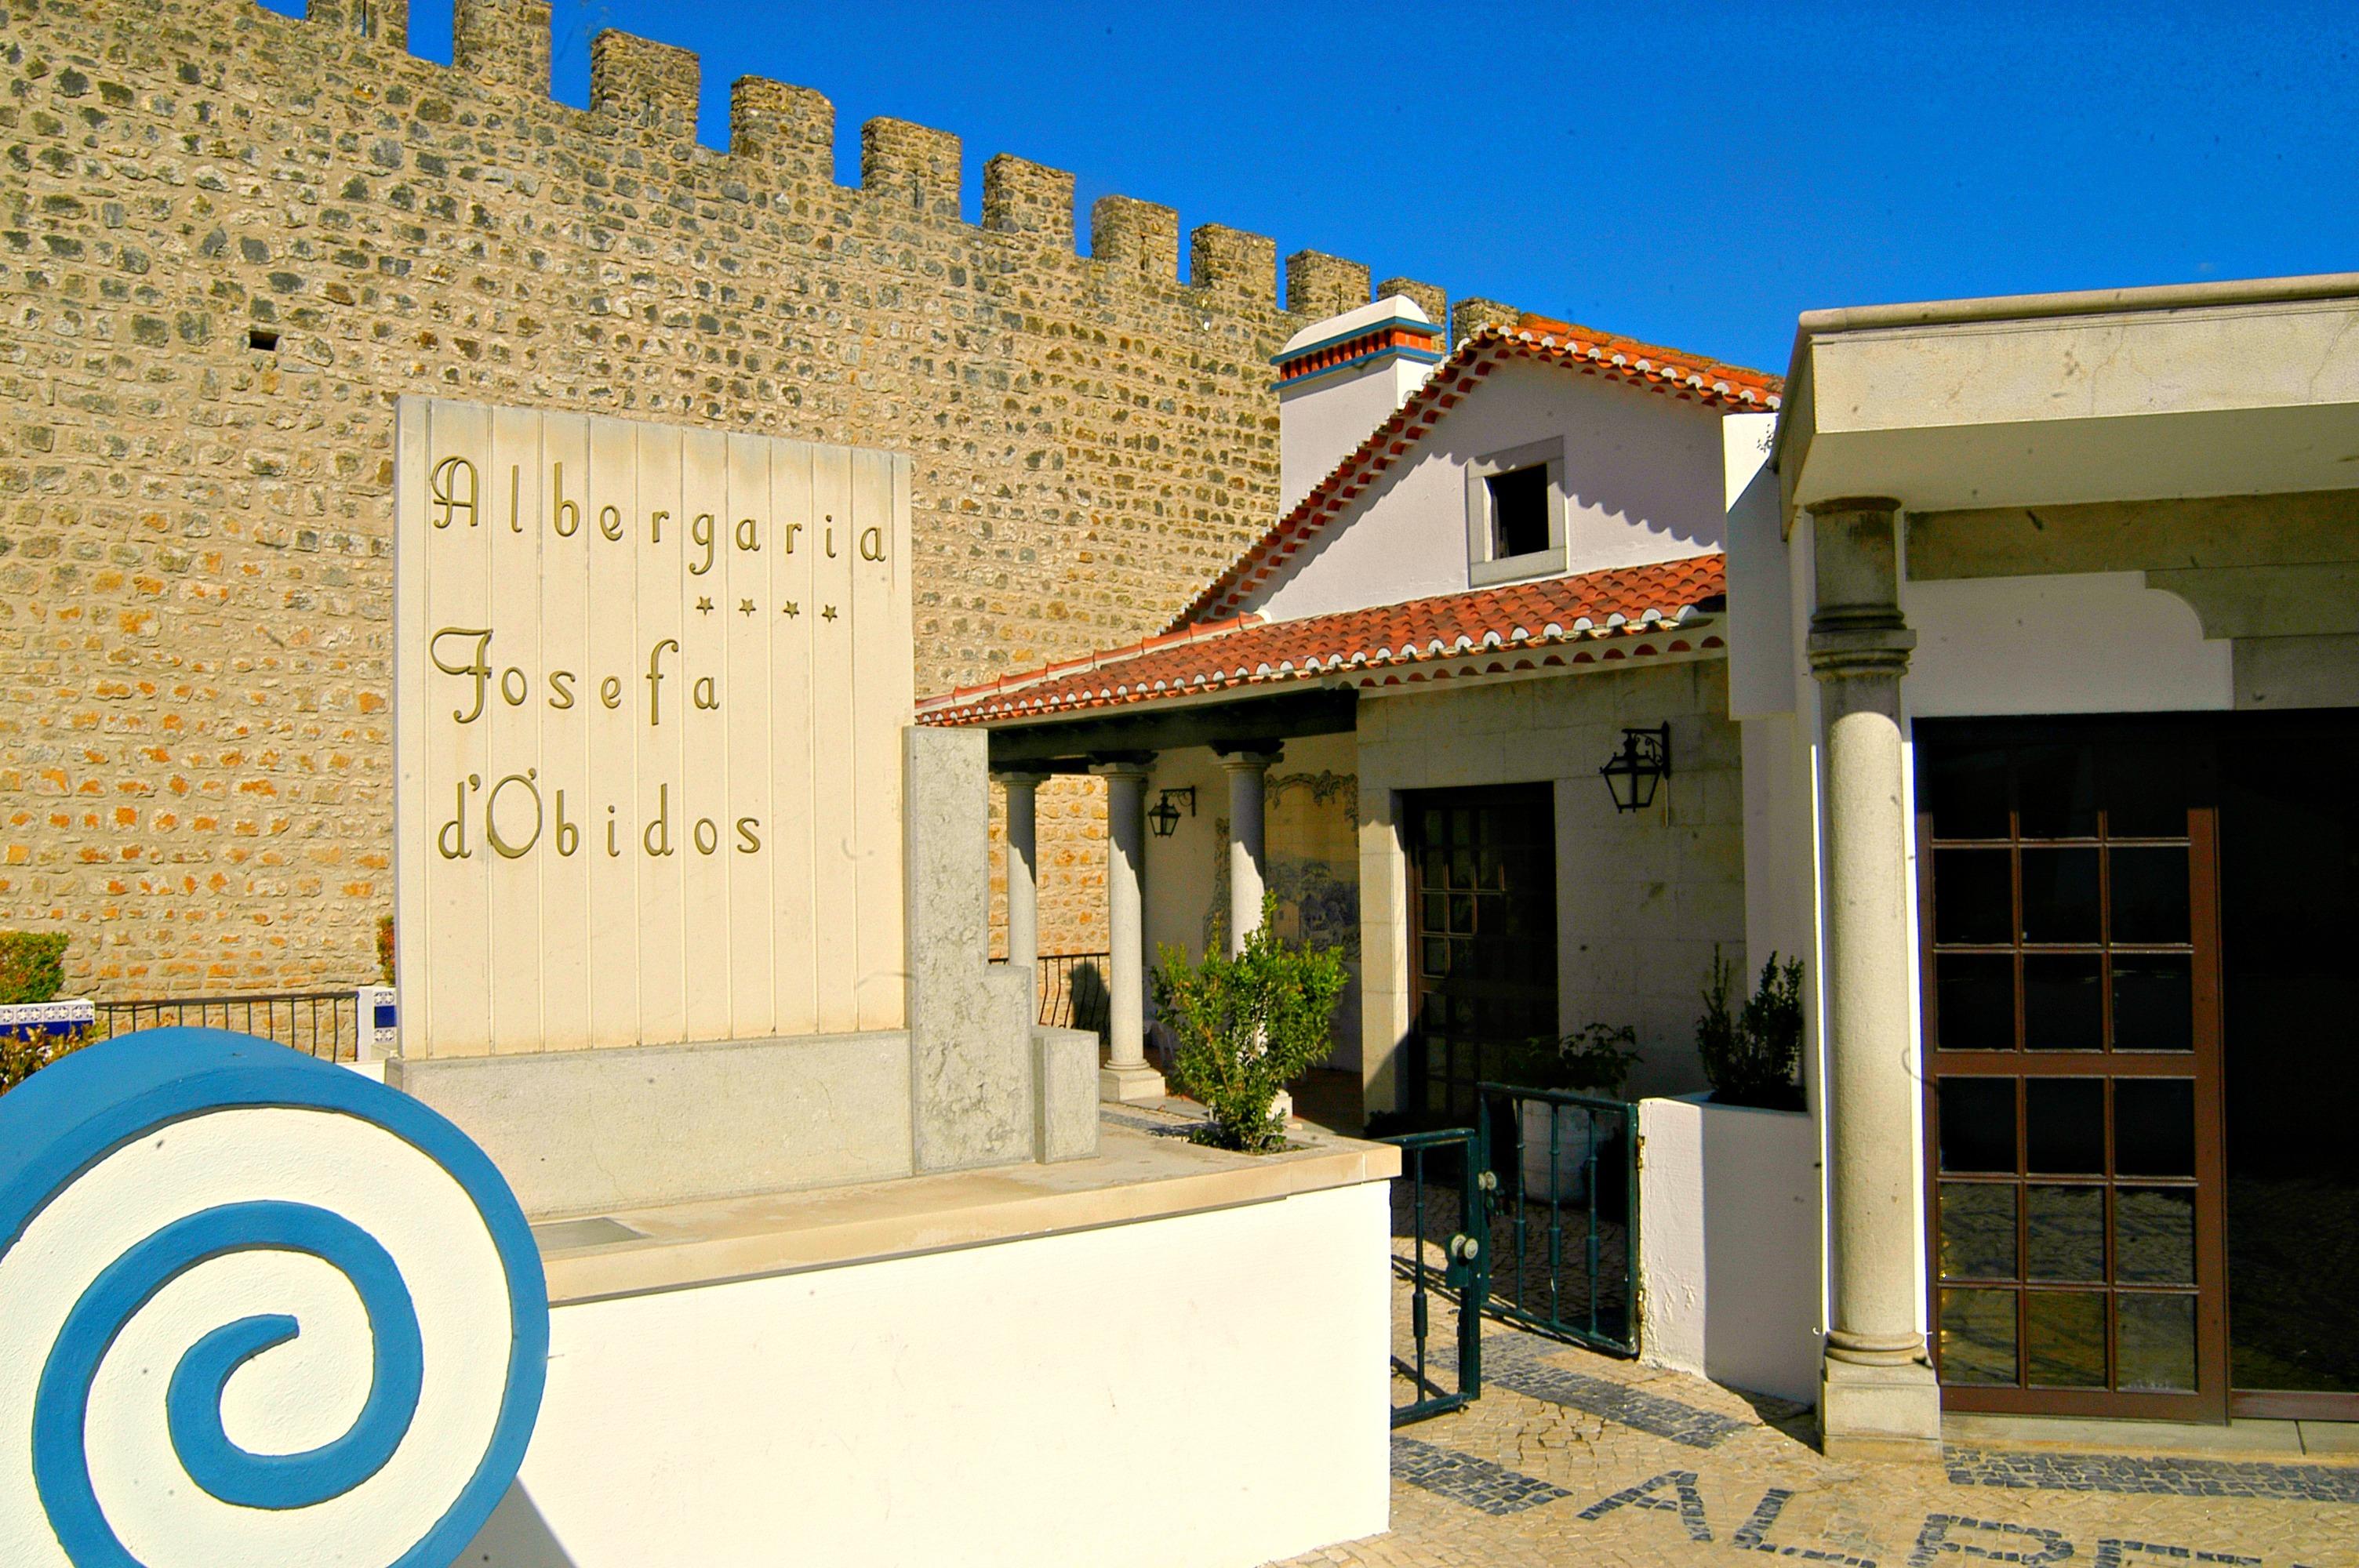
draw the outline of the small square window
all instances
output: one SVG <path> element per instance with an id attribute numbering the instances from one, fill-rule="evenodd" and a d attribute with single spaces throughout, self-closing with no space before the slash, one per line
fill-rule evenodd
<path id="1" fill-rule="evenodd" d="M 1548 465 L 1541 463 L 1484 477 L 1489 495 L 1492 524 L 1491 557 L 1496 560 L 1542 552 L 1549 547 Z"/>

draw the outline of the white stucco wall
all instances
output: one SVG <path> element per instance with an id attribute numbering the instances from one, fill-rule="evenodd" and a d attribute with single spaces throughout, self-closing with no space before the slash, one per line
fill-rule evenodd
<path id="1" fill-rule="evenodd" d="M 1388 1521 L 1386 1183 L 1375 1182 L 1240 1207 L 917 1257 L 561 1307 L 554 1313 L 547 1400 L 519 1482 L 463 1560 L 493 1568 L 624 1568 L 820 1563 L 1242 1568 L 1385 1530 Z"/>
<path id="2" fill-rule="evenodd" d="M 1912 717 L 2218 709 L 2234 706 L 2231 640 L 2207 641 L 2195 611 L 2175 594 L 2147 588 L 2143 571 L 1905 582 L 1902 611 L 1919 638 L 1902 690 Z"/>
<path id="3" fill-rule="evenodd" d="M 1728 505 L 1726 543 L 1731 714 L 1738 719 L 1792 710 L 1797 674 L 1794 654 L 1792 583 L 1776 472 L 1766 465 L 1777 419 L 1773 415 L 1732 415 L 1723 419 L 1724 491 Z"/>
<path id="4" fill-rule="evenodd" d="M 1435 367 L 1432 361 L 1390 355 L 1351 369 L 1332 371 L 1303 383 L 1282 385 L 1279 391 L 1281 513 L 1290 509 L 1400 406 Z"/>
<path id="5" fill-rule="evenodd" d="M 1553 782 L 1557 843 L 1559 1027 L 1567 1031 L 1593 1021 L 1635 1026 L 1645 1055 L 1631 1076 L 1630 1094 L 1680 1094 L 1703 1086 L 1693 1045 L 1693 1021 L 1715 944 L 1742 959 L 1745 939 L 1745 836 L 1738 729 L 1726 719 L 1725 662 L 1708 658 L 1599 668 L 1570 676 L 1364 699 L 1360 708 L 1359 768 L 1362 820 L 1363 1069 L 1375 1109 L 1392 1105 L 1397 1059 L 1410 1029 L 1404 792 L 1545 781 Z M 1665 723 L 1672 724 L 1673 768 L 1647 811 L 1618 814 L 1597 770 L 1619 745 L 1621 727 Z"/>
<path id="6" fill-rule="evenodd" d="M 1512 360 L 1500 366 L 1244 606 L 1275 620 L 1286 620 L 1467 589 L 1465 465 L 1491 454 L 1555 436 L 1564 440 L 1569 570 L 1578 572 L 1679 558 L 1722 548 L 1727 507 L 1722 415 L 1696 405 L 1564 369 Z"/>
<path id="7" fill-rule="evenodd" d="M 1647 1361 L 1708 1377 L 1723 1384 L 1815 1404 L 1822 1334 L 1818 1239 L 1821 1230 L 1817 1133 L 1812 1119 L 1803 1114 L 1710 1105 L 1696 1098 L 1646 1099 L 1637 1107 L 1645 1156 L 1640 1165 L 1642 1352 Z"/>

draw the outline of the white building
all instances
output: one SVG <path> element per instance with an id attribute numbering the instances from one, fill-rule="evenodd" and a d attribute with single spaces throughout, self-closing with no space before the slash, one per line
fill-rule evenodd
<path id="1" fill-rule="evenodd" d="M 1812 956 L 1813 1083 L 1826 1173 L 1824 1425 L 1831 1448 L 1926 1452 L 1946 1411 L 2175 1418 L 2357 1418 L 2359 1232 L 2359 1044 L 2342 987 L 2359 916 L 2359 275 L 1814 312 L 1801 319 L 1777 447 L 1779 514 L 1744 516 L 1731 537 L 1731 708 L 1744 727 L 1750 940 Z"/>
<path id="2" fill-rule="evenodd" d="M 1158 940 L 1197 948 L 1251 920 L 1266 881 L 1304 933 L 1351 947 L 1358 980 L 1337 1052 L 1373 1114 L 1464 1120 L 1496 1043 L 1598 1020 L 1638 1032 L 1645 1353 L 1742 1385 L 1818 1399 L 1828 1448 L 1860 1455 L 1932 1453 L 1945 1414 L 2359 1420 L 2359 1254 L 2358 1038 L 2337 986 L 2359 923 L 2359 288 L 2351 276 L 1811 313 L 1785 382 L 1553 322 L 1481 330 L 1425 372 L 1433 333 L 1411 306 L 1387 300 L 1306 332 L 1280 359 L 1288 476 L 1325 475 L 1160 638 L 921 704 L 927 722 L 984 725 L 1011 796 L 1011 933 L 1028 953 L 1027 778 L 1087 766 L 1110 778 L 1114 1015 L 1109 1096 L 1159 1090 L 1141 1054 L 1143 957 Z M 1717 946 L 1756 970 L 1773 952 L 1804 960 L 1807 1116 L 1703 1104 L 1692 1036 L 1700 981 Z M 1599 765 L 1651 730 L 1669 762 L 1650 806 L 1617 810 Z"/>
<path id="3" fill-rule="evenodd" d="M 1635 1026 L 1644 1054 L 1634 1087 L 1672 1092 L 1700 1087 L 1690 1031 L 1714 946 L 1744 942 L 1739 736 L 1727 717 L 1723 546 L 1734 514 L 1751 507 L 1774 524 L 1776 493 L 1763 474 L 1779 385 L 1775 377 L 1538 318 L 1480 330 L 1442 356 L 1436 327 L 1409 301 L 1390 297 L 1305 330 L 1277 357 L 1287 488 L 1318 475 L 1285 517 L 1198 597 L 1164 636 L 921 703 L 921 722 L 987 727 L 995 769 L 1009 786 L 1012 953 L 1031 955 L 1030 791 L 1038 776 L 1089 768 L 1110 780 L 1113 1027 L 1108 1095 L 1139 1098 L 1163 1087 L 1143 1059 L 1144 969 L 1159 943 L 1198 952 L 1256 924 L 1268 885 L 1290 926 L 1345 949 L 1355 968 L 1332 1063 L 1354 1075 L 1365 1111 L 1465 1116 L 1501 1045 L 1600 1022 Z M 1643 809 L 1621 811 L 1599 771 L 1631 736 L 1669 763 Z"/>

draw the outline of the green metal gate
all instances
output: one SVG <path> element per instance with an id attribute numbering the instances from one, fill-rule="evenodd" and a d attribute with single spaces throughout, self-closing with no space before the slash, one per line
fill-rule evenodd
<path id="1" fill-rule="evenodd" d="M 1392 1260 L 1395 1277 L 1408 1286 L 1405 1295 L 1396 1292 L 1391 1359 L 1395 1397 L 1390 1423 L 1397 1427 L 1457 1409 L 1481 1396 L 1481 1325 L 1487 1292 L 1490 1191 L 1496 1185 L 1479 1130 L 1462 1128 L 1403 1135 L 1386 1140 L 1402 1150 L 1403 1171 L 1393 1184 Z M 1441 1337 L 1434 1333 L 1437 1303 L 1455 1318 Z"/>
<path id="2" fill-rule="evenodd" d="M 1487 1216 L 1488 1256 L 1488 1308 L 1495 1315 L 1547 1335 L 1624 1356 L 1637 1353 L 1638 1144 L 1636 1108 L 1621 1100 L 1486 1082 L 1480 1086 L 1484 1167 L 1494 1175 L 1497 1193 Z"/>

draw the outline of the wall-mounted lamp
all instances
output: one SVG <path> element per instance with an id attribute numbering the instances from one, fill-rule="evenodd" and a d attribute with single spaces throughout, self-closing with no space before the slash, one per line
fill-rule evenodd
<path id="1" fill-rule="evenodd" d="M 1193 786 L 1160 790 L 1158 804 L 1147 815 L 1154 836 L 1169 838 L 1174 832 L 1181 816 L 1174 797 L 1185 797 L 1188 816 L 1191 818 L 1196 815 L 1195 790 Z"/>
<path id="2" fill-rule="evenodd" d="M 1670 728 L 1668 723 L 1657 728 L 1625 728 L 1620 751 L 1599 770 L 1608 784 L 1618 812 L 1636 812 L 1651 806 L 1659 782 L 1670 774 Z"/>

